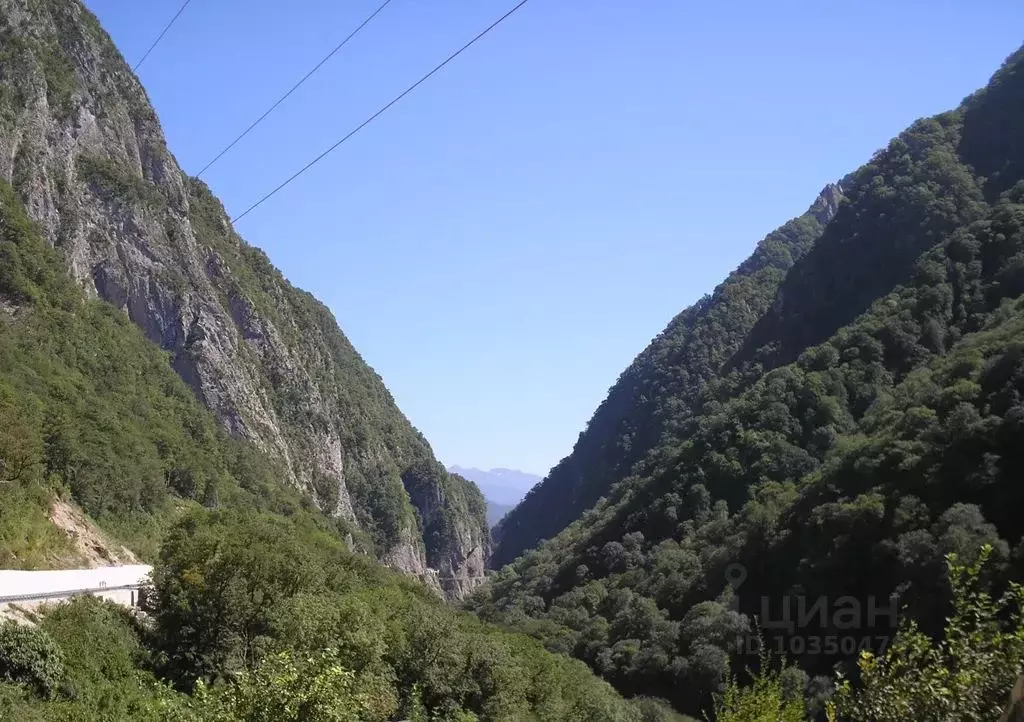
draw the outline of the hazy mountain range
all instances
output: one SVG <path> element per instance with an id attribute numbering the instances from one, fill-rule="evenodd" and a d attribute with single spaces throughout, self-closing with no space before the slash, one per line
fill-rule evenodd
<path id="1" fill-rule="evenodd" d="M 487 521 L 493 527 L 505 514 L 517 505 L 534 485 L 541 481 L 541 476 L 517 470 L 502 468 L 483 470 L 474 467 L 468 468 L 453 465 L 448 467 L 448 471 L 459 475 L 476 483 L 482 492 L 487 502 Z"/>

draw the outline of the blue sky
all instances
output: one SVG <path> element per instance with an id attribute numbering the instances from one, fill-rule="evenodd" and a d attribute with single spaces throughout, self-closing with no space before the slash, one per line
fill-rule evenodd
<path id="1" fill-rule="evenodd" d="M 979 86 L 1023 40 L 1024 4 L 1017 2 L 688 2 L 681 0 L 531 0 L 521 11 L 307 174 L 237 224 L 246 240 L 263 248 L 291 281 L 321 298 L 444 462 L 485 468 L 504 466 L 542 473 L 564 456 L 618 375 L 677 312 L 713 288 L 767 232 L 805 209 L 823 185 L 855 168 L 915 118 L 950 108 Z M 307 0 L 291 3 L 245 0 L 194 0 L 139 71 L 164 126 L 172 151 L 187 172 L 195 172 L 376 7 L 380 0 Z M 235 215 L 343 135 L 515 3 L 510 0 L 394 0 L 371 25 L 203 177 Z M 180 0 L 86 0 L 130 62 L 134 63 L 180 5 Z"/>

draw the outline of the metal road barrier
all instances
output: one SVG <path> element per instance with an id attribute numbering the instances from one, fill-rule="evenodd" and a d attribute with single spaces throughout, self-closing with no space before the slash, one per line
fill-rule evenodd
<path id="1" fill-rule="evenodd" d="M 86 595 L 96 595 L 119 591 L 131 591 L 138 592 L 143 585 L 137 584 L 132 585 L 110 586 L 99 586 L 91 588 L 48 592 L 41 592 L 17 595 L 0 595 L 0 605 L 23 602 L 30 602 L 67 599 L 72 597 Z M 138 594 L 133 594 L 131 600 L 131 606 L 138 606 Z"/>

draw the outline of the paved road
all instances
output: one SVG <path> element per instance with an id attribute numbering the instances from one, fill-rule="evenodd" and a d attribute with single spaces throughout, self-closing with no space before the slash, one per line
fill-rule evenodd
<path id="1" fill-rule="evenodd" d="M 11 604 L 28 607 L 47 602 L 61 601 L 83 594 L 92 594 L 126 606 L 136 606 L 138 602 L 138 591 L 152 570 L 148 565 L 133 565 L 75 570 L 39 571 L 0 570 L 0 610 Z"/>

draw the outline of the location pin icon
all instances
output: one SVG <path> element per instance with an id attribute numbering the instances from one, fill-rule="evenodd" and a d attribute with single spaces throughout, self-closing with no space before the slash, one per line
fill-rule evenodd
<path id="1" fill-rule="evenodd" d="M 727 582 L 734 592 L 743 584 L 748 574 L 745 566 L 739 563 L 732 563 L 725 568 L 725 577 Z"/>

